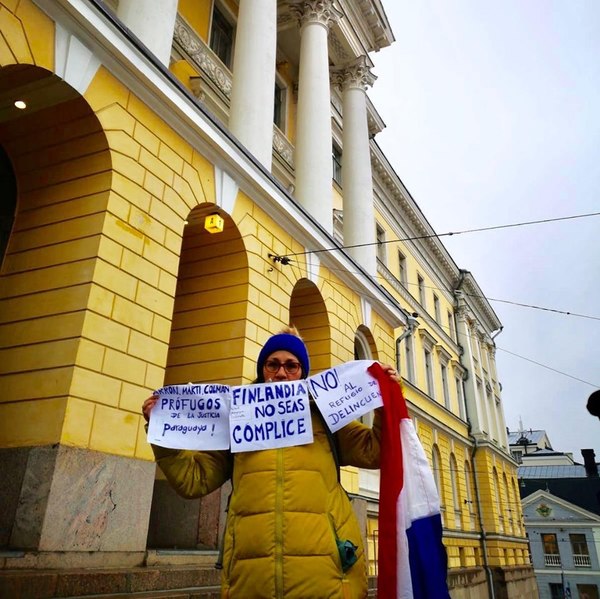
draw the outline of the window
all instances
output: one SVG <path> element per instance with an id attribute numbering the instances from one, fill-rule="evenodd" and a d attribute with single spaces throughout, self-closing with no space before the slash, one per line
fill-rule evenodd
<path id="1" fill-rule="evenodd" d="M 406 368 L 406 377 L 408 381 L 414 383 L 414 363 L 413 340 L 412 335 L 404 339 L 404 345 Z"/>
<path id="2" fill-rule="evenodd" d="M 342 184 L 342 151 L 340 147 L 335 144 L 332 147 L 333 178 L 336 183 L 341 186 Z"/>
<path id="3" fill-rule="evenodd" d="M 473 500 L 471 476 L 471 468 L 468 461 L 465 461 L 464 465 L 465 485 L 466 496 L 464 501 L 467 506 L 469 514 L 470 524 L 470 529 L 475 530 L 476 523 L 475 520 L 475 506 Z"/>
<path id="4" fill-rule="evenodd" d="M 556 534 L 554 533 L 543 533 L 541 536 L 542 545 L 544 553 L 544 560 L 545 566 L 556 567 L 560 567 L 561 563 Z"/>
<path id="5" fill-rule="evenodd" d="M 210 47 L 223 63 L 230 69 L 232 65 L 232 61 L 234 36 L 234 27 L 227 19 L 217 5 L 215 4 L 213 11 L 213 15 L 211 27 Z"/>
<path id="6" fill-rule="evenodd" d="M 419 297 L 419 301 L 422 307 L 424 308 L 426 307 L 425 290 L 424 280 L 422 276 L 421 275 L 417 275 L 418 291 Z"/>
<path id="7" fill-rule="evenodd" d="M 575 567 L 591 567 L 591 563 L 588 546 L 585 534 L 571 534 L 569 535 L 573 556 L 573 562 Z"/>
<path id="8" fill-rule="evenodd" d="M 276 80 L 274 94 L 274 123 L 282 132 L 286 132 L 286 114 L 287 92 L 287 88 L 285 84 Z"/>
<path id="9" fill-rule="evenodd" d="M 577 584 L 577 592 L 580 599 L 599 599 L 598 586 L 594 584 Z"/>
<path id="10" fill-rule="evenodd" d="M 504 532 L 504 520 L 500 492 L 499 479 L 497 471 L 495 467 L 493 469 L 493 480 L 492 478 L 496 513 L 497 513 L 499 521 L 499 530 L 501 533 Z"/>
<path id="11" fill-rule="evenodd" d="M 386 247 L 385 242 L 386 240 L 385 231 L 378 223 L 376 226 L 377 254 L 377 258 L 382 262 L 385 263 L 386 255 Z"/>
<path id="12" fill-rule="evenodd" d="M 439 298 L 434 292 L 433 296 L 434 314 L 435 321 L 441 324 L 440 303 Z"/>
<path id="13" fill-rule="evenodd" d="M 456 529 L 461 529 L 461 503 L 458 485 L 458 476 L 456 460 L 453 454 L 450 455 L 450 472 L 453 501 L 454 515 L 454 524 Z"/>
<path id="14" fill-rule="evenodd" d="M 448 328 L 450 337 L 451 337 L 455 342 L 457 338 L 456 335 L 456 330 L 454 318 L 453 313 L 450 311 L 447 312 L 448 322 Z"/>
<path id="15" fill-rule="evenodd" d="M 461 419 L 465 420 L 466 418 L 463 390 L 462 377 L 455 377 L 456 391 L 457 400 L 459 409 L 459 415 Z"/>
<path id="16" fill-rule="evenodd" d="M 564 599 L 564 588 L 562 583 L 549 583 L 550 595 L 551 599 Z"/>
<path id="17" fill-rule="evenodd" d="M 430 397 L 434 397 L 433 375 L 432 370 L 432 355 L 430 350 L 424 348 L 425 375 L 426 381 L 426 392 Z"/>
<path id="18" fill-rule="evenodd" d="M 450 409 L 450 398 L 448 384 L 448 380 L 447 367 L 445 364 L 441 364 L 441 368 L 442 388 L 443 394 L 444 404 L 447 409 Z"/>
<path id="19" fill-rule="evenodd" d="M 516 508 L 516 504 L 514 500 L 511 496 L 511 491 L 506 474 L 507 473 L 503 473 L 503 482 L 506 500 L 507 521 L 508 531 L 513 534 L 513 514 Z"/>
<path id="20" fill-rule="evenodd" d="M 399 251 L 398 254 L 398 259 L 399 263 L 398 272 L 399 279 L 402 285 L 406 287 L 407 282 L 406 259 L 403 253 Z"/>
<path id="21" fill-rule="evenodd" d="M 372 356 L 368 340 L 362 332 L 358 330 L 355 334 L 354 343 L 354 360 L 368 360 L 372 359 Z M 374 412 L 371 411 L 361 416 L 359 420 L 364 424 L 371 427 L 373 423 L 374 416 Z"/>
<path id="22" fill-rule="evenodd" d="M 436 487 L 440 500 L 440 508 L 442 520 L 442 525 L 445 525 L 445 509 L 443 492 L 444 490 L 444 483 L 440 465 L 441 467 L 441 456 L 438 447 L 434 443 L 432 450 L 432 471 Z"/>

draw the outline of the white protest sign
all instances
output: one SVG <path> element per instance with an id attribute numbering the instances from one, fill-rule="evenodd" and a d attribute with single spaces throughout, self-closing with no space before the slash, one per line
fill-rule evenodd
<path id="1" fill-rule="evenodd" d="M 296 381 L 268 383 L 232 387 L 230 419 L 230 441 L 232 453 L 307 444 L 313 441 L 312 425 L 306 381 Z"/>
<path id="2" fill-rule="evenodd" d="M 368 412 L 383 405 L 381 393 L 376 379 L 367 372 L 367 368 L 373 364 L 373 360 L 357 360 L 343 364 L 306 379 L 309 390 L 331 431 L 334 432 Z"/>
<path id="3" fill-rule="evenodd" d="M 157 391 L 159 398 L 151 413 L 148 429 L 148 442 L 161 446 L 176 449 L 209 450 L 229 449 L 229 414 L 231 393 L 229 386 L 220 384 L 191 384 L 166 386 Z"/>

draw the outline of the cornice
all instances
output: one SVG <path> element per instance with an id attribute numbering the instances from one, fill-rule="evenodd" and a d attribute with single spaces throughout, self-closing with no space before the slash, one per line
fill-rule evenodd
<path id="1" fill-rule="evenodd" d="M 410 230 L 410 237 L 422 237 L 422 239 L 414 240 L 413 244 L 418 243 L 436 264 L 450 287 L 454 288 L 460 280 L 461 271 L 454 261 L 414 200 L 410 195 L 378 146 L 374 142 L 371 146 L 371 160 L 374 179 L 380 184 L 388 199 L 396 203 L 395 210 L 389 211 L 392 215 L 396 213 L 404 217 L 404 221 Z M 467 273 L 462 285 L 466 292 L 465 299 L 478 321 L 484 325 L 488 333 L 501 328 L 501 322 L 495 313 L 471 274 Z"/>
<path id="2" fill-rule="evenodd" d="M 376 151 L 371 144 L 371 160 L 373 173 L 378 179 L 389 196 L 396 202 L 399 213 L 407 219 L 406 223 L 411 229 L 411 236 L 424 238 L 419 240 L 436 260 L 448 281 L 454 281 L 458 279 L 459 269 L 437 237 L 435 232 L 424 216 L 379 148 L 375 145 Z"/>
<path id="3" fill-rule="evenodd" d="M 380 0 L 359 0 L 359 5 L 364 19 L 368 24 L 375 42 L 375 47 L 370 49 L 377 51 L 392 44 L 395 40 L 392 30 Z"/>

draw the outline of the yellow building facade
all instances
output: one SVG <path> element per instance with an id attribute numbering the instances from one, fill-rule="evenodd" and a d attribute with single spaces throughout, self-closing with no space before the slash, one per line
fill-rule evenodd
<path id="1" fill-rule="evenodd" d="M 115 570 L 190 567 L 187 583 L 162 581 L 163 587 L 202 586 L 197 572 L 213 564 L 224 517 L 225 490 L 198 501 L 184 502 L 175 496 L 155 468 L 139 408 L 144 398 L 164 384 L 198 381 L 244 384 L 254 380 L 256 356 L 268 336 L 290 322 L 298 327 L 308 345 L 313 372 L 360 357 L 398 365 L 409 407 L 435 474 L 441 499 L 453 597 L 491 597 L 504 588 L 508 597 L 535 597 L 513 461 L 508 451 L 492 337 L 502 326 L 471 275 L 457 267 L 373 139 L 384 125 L 365 93 L 373 81 L 368 54 L 394 42 L 381 2 L 264 2 L 260 31 L 247 13 L 249 2 L 170 0 L 148 7 L 144 24 L 132 0 L 104 3 L 87 0 L 0 0 L 0 177 L 2 184 L 0 247 L 0 458 L 7 481 L 0 518 L 1 584 L 16 591 L 52 570 L 64 582 L 71 570 L 106 568 Z M 371 575 L 377 575 L 377 473 L 347 469 L 341 475 L 365 529 Z M 273 47 L 259 56 L 260 40 L 271 35 Z M 208 232 L 205 221 L 222 221 L 222 232 Z M 138 590 L 157 589 L 146 575 Z M 217 585 L 218 575 L 201 580 Z"/>

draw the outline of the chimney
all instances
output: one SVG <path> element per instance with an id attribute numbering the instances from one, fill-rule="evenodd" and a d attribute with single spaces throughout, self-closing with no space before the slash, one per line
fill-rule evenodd
<path id="1" fill-rule="evenodd" d="M 582 449 L 581 453 L 584 459 L 584 464 L 586 472 L 587 477 L 599 477 L 598 465 L 595 460 L 595 453 L 593 449 Z"/>

